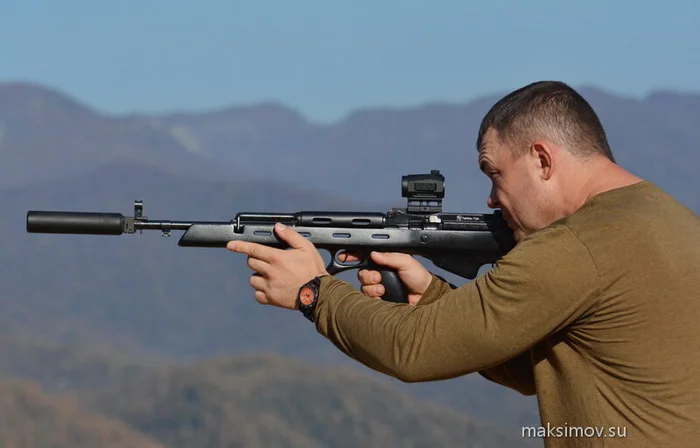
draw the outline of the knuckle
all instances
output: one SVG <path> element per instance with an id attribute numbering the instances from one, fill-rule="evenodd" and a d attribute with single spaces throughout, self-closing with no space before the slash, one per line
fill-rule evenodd
<path id="1" fill-rule="evenodd" d="M 366 295 L 367 295 L 371 297 L 380 297 L 383 293 L 383 288 L 380 286 L 365 286 L 362 288 L 362 292 Z"/>

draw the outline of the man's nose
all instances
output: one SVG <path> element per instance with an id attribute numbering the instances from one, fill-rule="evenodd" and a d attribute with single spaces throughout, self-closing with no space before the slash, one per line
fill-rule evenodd
<path id="1" fill-rule="evenodd" d="M 489 196 L 487 200 L 487 205 L 488 207 L 493 209 L 501 207 L 500 206 L 500 204 L 496 196 L 494 187 L 492 189 Z"/>

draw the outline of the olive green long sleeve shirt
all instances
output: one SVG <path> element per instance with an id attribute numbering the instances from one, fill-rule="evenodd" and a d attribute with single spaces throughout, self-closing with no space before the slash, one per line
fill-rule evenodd
<path id="1" fill-rule="evenodd" d="M 332 277 L 323 277 L 315 318 L 318 331 L 349 356 L 371 368 L 407 382 L 441 380 L 477 372 L 498 383 L 526 394 L 537 394 L 544 430 L 569 432 L 545 439 L 546 446 L 668 446 L 681 447 L 700 446 L 700 218 L 648 181 L 598 194 L 572 215 L 526 237 L 485 274 L 457 289 L 435 275 L 418 306 L 389 303 L 363 295 L 348 283 Z M 576 436 L 576 428 L 603 431 L 607 437 Z"/>

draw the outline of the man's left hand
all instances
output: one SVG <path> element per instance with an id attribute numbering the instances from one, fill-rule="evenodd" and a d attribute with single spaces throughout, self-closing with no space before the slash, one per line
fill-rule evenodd
<path id="1" fill-rule="evenodd" d="M 278 249 L 255 243 L 240 241 L 230 241 L 227 245 L 227 250 L 248 255 L 248 266 L 255 272 L 250 279 L 250 284 L 255 290 L 255 298 L 260 303 L 291 309 L 297 309 L 296 299 L 300 287 L 315 277 L 322 275 L 328 275 L 322 256 L 312 243 L 293 229 L 277 223 L 274 229 L 279 238 L 291 246 L 291 249 Z"/>

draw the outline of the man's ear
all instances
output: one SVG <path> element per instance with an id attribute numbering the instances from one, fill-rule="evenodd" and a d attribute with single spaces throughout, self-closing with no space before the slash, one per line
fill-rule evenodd
<path id="1" fill-rule="evenodd" d="M 542 140 L 537 140 L 532 143 L 530 150 L 536 164 L 536 168 L 539 172 L 539 175 L 542 180 L 549 180 L 553 175 L 555 167 L 555 158 L 557 149 L 549 142 Z"/>

